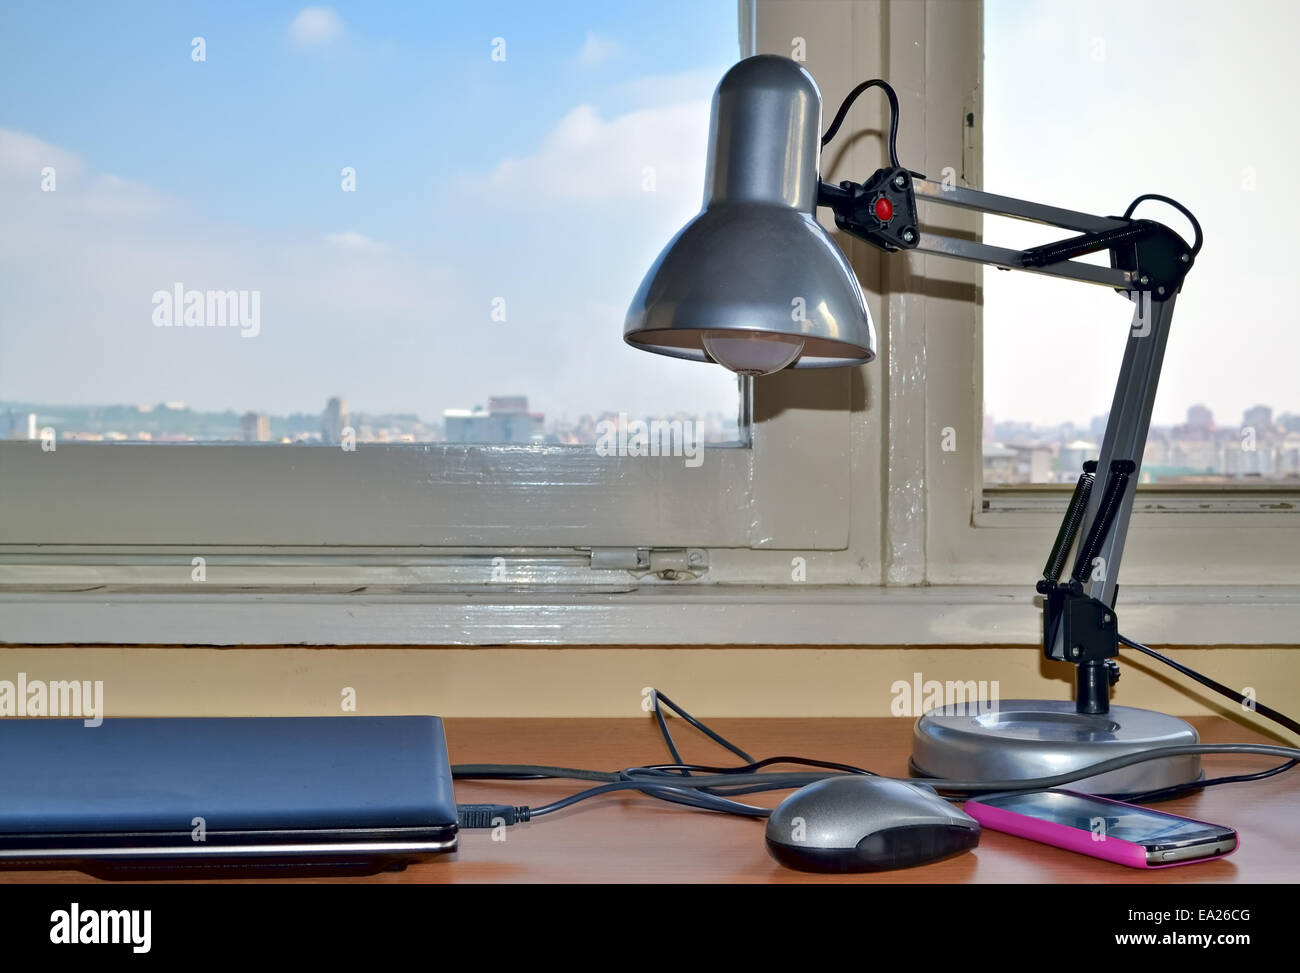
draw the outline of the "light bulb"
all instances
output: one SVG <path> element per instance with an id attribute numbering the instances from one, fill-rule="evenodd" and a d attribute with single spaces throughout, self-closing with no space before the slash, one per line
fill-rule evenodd
<path id="1" fill-rule="evenodd" d="M 768 375 L 787 367 L 799 358 L 804 349 L 804 338 L 798 335 L 732 330 L 710 330 L 703 333 L 702 342 L 706 353 L 717 363 L 738 374 L 750 376 Z"/>

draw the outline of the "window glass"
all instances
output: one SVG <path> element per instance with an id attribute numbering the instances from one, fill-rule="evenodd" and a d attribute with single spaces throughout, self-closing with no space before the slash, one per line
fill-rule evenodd
<path id="1" fill-rule="evenodd" d="M 1290 187 L 1299 146 L 1291 84 L 1300 6 L 1263 0 L 1227 5 L 1211 0 L 1083 0 L 1071 3 L 985 0 L 984 187 L 988 191 L 1103 215 L 1120 215 L 1134 197 L 1149 191 L 1171 196 L 1188 206 L 1204 226 L 1205 245 L 1177 300 L 1143 471 L 1143 482 L 1177 484 L 1300 483 L 1300 337 L 1291 296 L 1293 228 L 1300 220 L 1300 200 Z M 1083 458 L 1096 458 L 1132 315 L 1132 304 L 1106 288 L 987 269 L 984 275 L 984 469 L 986 484 L 1074 481 Z M 1024 247 L 1061 238 L 1069 232 L 988 219 L 986 241 Z M 1191 239 L 1191 230 L 1176 210 L 1145 202 L 1136 214 L 1160 220 Z"/>
<path id="2" fill-rule="evenodd" d="M 110 5 L 7 4 L 0 18 L 0 208 L 6 228 L 0 239 L 0 438 L 114 441 L 385 442 L 595 442 L 601 419 L 695 419 L 706 441 L 737 441 L 738 388 L 730 373 L 636 352 L 620 340 L 626 305 L 660 248 L 701 205 L 711 90 L 739 54 L 735 0 L 658 0 L 654 3 L 482 2 L 289 7 L 262 4 Z"/>

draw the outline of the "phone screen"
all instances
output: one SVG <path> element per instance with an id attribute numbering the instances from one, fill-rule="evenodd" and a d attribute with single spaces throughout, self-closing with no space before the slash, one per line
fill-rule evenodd
<path id="1" fill-rule="evenodd" d="M 1060 790 L 997 795 L 978 799 L 980 803 L 1073 828 L 1145 846 L 1154 850 L 1223 839 L 1234 834 L 1230 828 L 1184 819 L 1146 808 L 1098 799 L 1085 795 Z"/>

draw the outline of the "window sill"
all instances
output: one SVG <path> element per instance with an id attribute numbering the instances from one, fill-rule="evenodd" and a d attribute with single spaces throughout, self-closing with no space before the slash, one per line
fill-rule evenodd
<path id="1" fill-rule="evenodd" d="M 99 589 L 79 592 L 0 592 L 0 630 L 7 645 L 544 645 L 615 646 L 728 645 L 775 646 L 1028 645 L 1040 639 L 1040 616 L 1029 586 L 834 587 L 691 585 L 656 585 L 599 591 L 546 587 L 443 587 L 299 591 Z M 1300 586 L 1154 586 L 1124 588 L 1118 610 L 1126 634 L 1158 645 L 1292 645 L 1300 628 Z"/>
<path id="2" fill-rule="evenodd" d="M 1133 526 L 1150 526 L 1194 528 L 1236 525 L 1300 528 L 1300 491 L 1282 484 L 1219 488 L 1204 486 L 1168 487 L 1139 487 L 1134 503 Z M 972 523 L 978 527 L 1058 524 L 1067 506 L 1072 489 L 1071 485 L 1035 485 L 996 487 L 986 485 Z"/>

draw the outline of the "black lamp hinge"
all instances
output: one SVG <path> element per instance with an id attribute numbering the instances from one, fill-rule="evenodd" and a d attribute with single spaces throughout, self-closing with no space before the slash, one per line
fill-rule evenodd
<path id="1" fill-rule="evenodd" d="M 879 170 L 864 183 L 844 181 L 837 185 L 819 183 L 818 204 L 833 209 L 836 224 L 841 230 L 887 251 L 911 250 L 918 245 L 920 238 L 919 224 L 913 186 L 915 174 L 901 167 L 890 167 Z"/>

